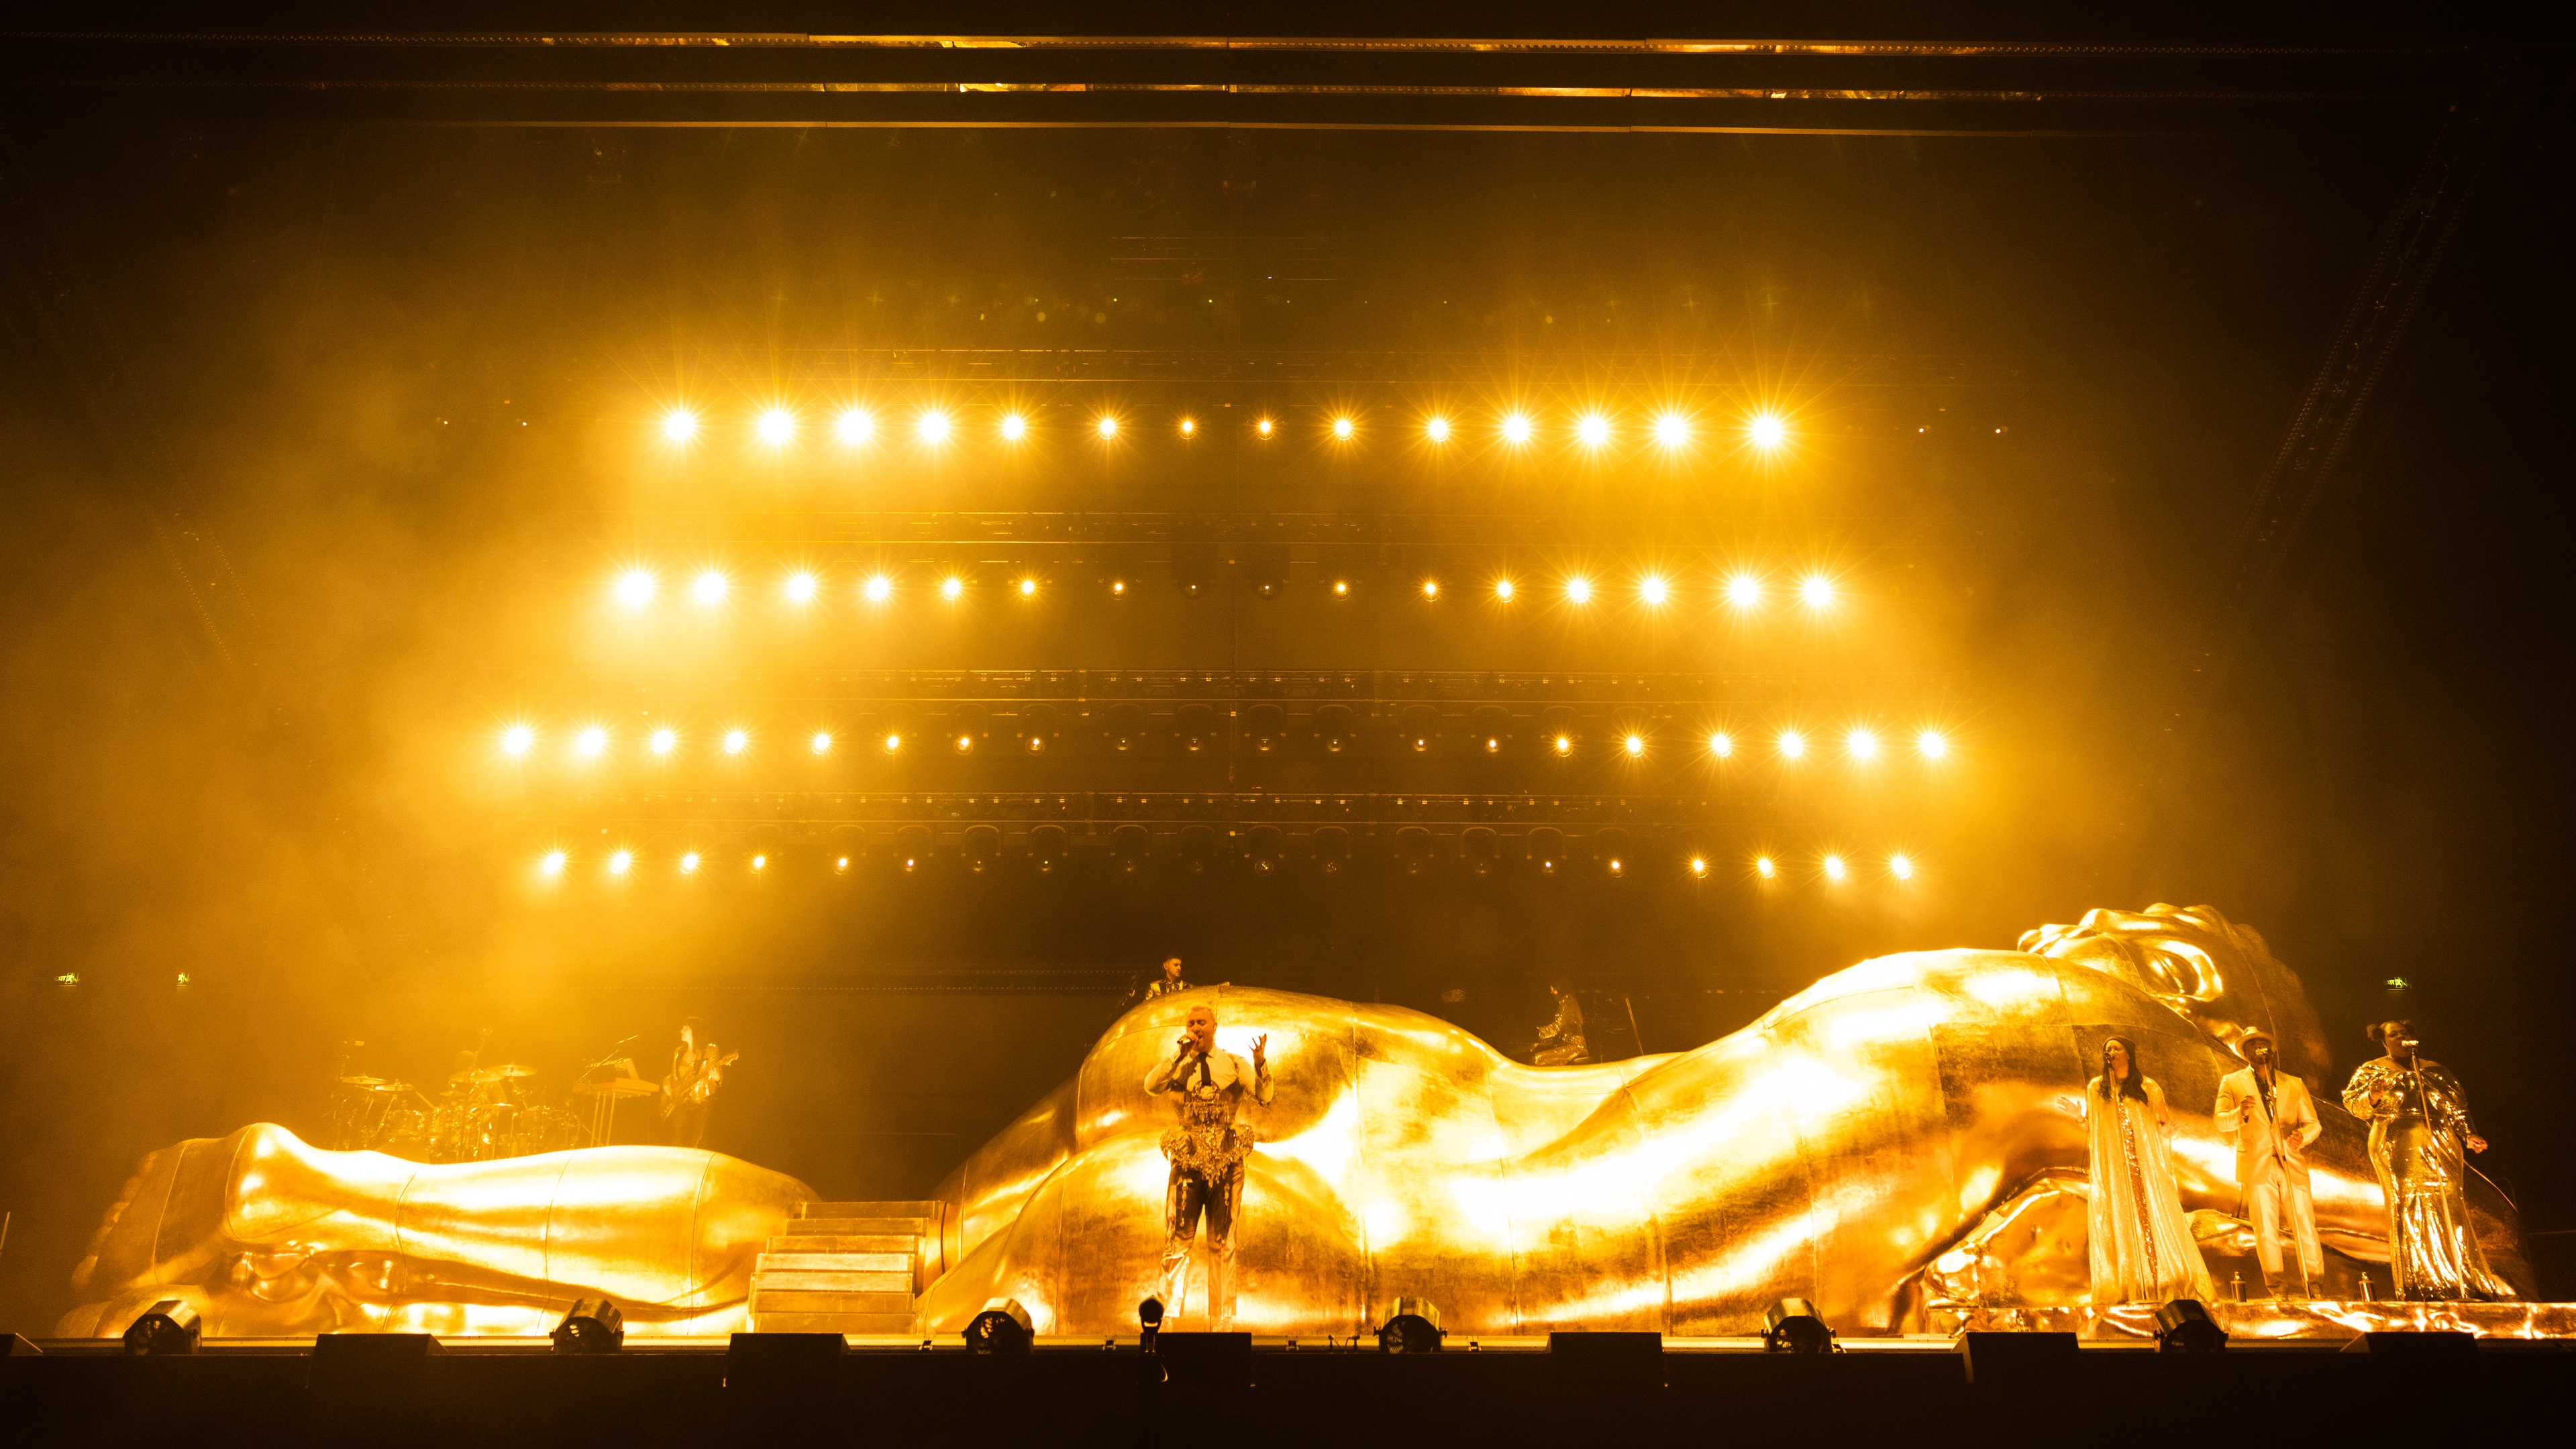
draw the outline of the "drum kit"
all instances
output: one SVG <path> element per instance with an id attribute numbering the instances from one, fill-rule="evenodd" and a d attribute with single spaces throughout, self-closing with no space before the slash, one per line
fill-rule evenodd
<path id="1" fill-rule="evenodd" d="M 524 1100 L 529 1090 L 521 1085 L 537 1075 L 534 1068 L 514 1063 L 456 1071 L 435 1097 L 403 1081 L 367 1075 L 342 1074 L 336 1078 L 331 1117 L 334 1145 L 344 1150 L 374 1150 L 415 1161 L 442 1163 L 482 1161 L 585 1147 L 607 1139 L 607 1122 L 586 1122 L 584 1112 Z M 598 1088 L 586 1085 L 575 1090 L 595 1096 Z M 610 1086 L 635 1078 L 608 1078 Z"/>

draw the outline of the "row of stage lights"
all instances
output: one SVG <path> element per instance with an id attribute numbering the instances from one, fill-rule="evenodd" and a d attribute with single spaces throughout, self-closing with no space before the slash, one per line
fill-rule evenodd
<path id="1" fill-rule="evenodd" d="M 1529 411 L 1509 410 L 1474 427 L 1440 412 L 1416 418 L 1409 430 L 1421 441 L 1438 447 L 1479 435 L 1515 448 L 1554 438 L 1589 449 L 1607 448 L 1629 436 L 1642 436 L 1670 452 L 1690 448 L 1708 429 L 1696 415 L 1669 408 L 1639 422 L 1592 408 L 1560 423 L 1546 423 Z M 856 405 L 839 411 L 828 424 L 831 437 L 844 448 L 870 447 L 890 431 L 908 431 L 915 444 L 934 450 L 962 441 L 970 430 L 960 410 L 934 404 L 892 421 L 893 427 L 874 410 Z M 793 446 L 810 428 L 806 419 L 795 407 L 773 405 L 757 411 L 746 423 L 748 436 L 773 450 Z M 1765 454 L 1788 443 L 1789 421 L 1776 411 L 1758 410 L 1735 420 L 1732 430 L 1744 445 Z M 697 407 L 668 408 L 659 423 L 663 440 L 675 447 L 700 442 L 716 429 Z M 1034 418 L 1025 410 L 989 409 L 988 435 L 1005 446 L 1030 443 L 1039 431 Z M 1115 411 L 1102 411 L 1089 418 L 1086 431 L 1100 444 L 1115 444 L 1134 435 L 1139 426 Z M 1338 444 L 1356 443 L 1366 431 L 1358 414 L 1345 411 L 1324 416 L 1318 432 Z M 1283 418 L 1258 413 L 1243 431 L 1258 444 L 1286 439 L 1292 430 Z M 1184 413 L 1169 419 L 1168 433 L 1184 443 L 1200 440 L 1209 430 L 1197 417 Z"/>
<path id="2" fill-rule="evenodd" d="M 1832 577 L 1814 571 L 1784 583 L 1750 571 L 1738 571 L 1718 581 L 1713 594 L 1735 609 L 1749 611 L 1764 607 L 1775 593 L 1787 595 L 1811 611 L 1825 612 L 1837 603 L 1841 591 Z M 1614 584 L 1577 571 L 1552 580 L 1541 588 L 1566 604 L 1580 608 L 1624 594 L 1637 604 L 1652 609 L 1679 602 L 1685 589 L 1665 574 L 1650 572 Z M 639 564 L 620 572 L 611 586 L 616 601 L 631 610 L 642 610 L 663 592 L 659 571 Z M 735 579 L 726 569 L 710 566 L 691 575 L 686 586 L 690 599 L 701 608 L 719 608 L 736 594 Z M 780 577 L 777 591 L 787 604 L 800 607 L 814 603 L 826 591 L 822 576 L 813 570 L 795 569 Z M 856 581 L 855 592 L 865 603 L 881 606 L 893 603 L 901 590 L 894 575 L 880 570 Z M 1494 601 L 1507 604 L 1521 600 L 1531 590 L 1508 576 L 1486 580 L 1484 589 Z M 933 588 L 942 601 L 959 604 L 972 590 L 964 574 L 944 574 Z M 1033 602 L 1046 589 L 1038 577 L 1026 574 L 1008 584 L 1008 594 Z M 1425 576 L 1411 589 L 1425 602 L 1436 602 L 1450 592 L 1440 579 Z M 1323 586 L 1336 599 L 1352 598 L 1356 587 L 1349 578 L 1334 578 Z M 1126 597 L 1137 589 L 1131 580 L 1109 579 L 1105 590 L 1113 597 Z"/>
<path id="3" fill-rule="evenodd" d="M 1845 731 L 1838 742 L 1845 761 L 1857 766 L 1878 763 L 1904 747 L 1871 727 L 1856 726 Z M 598 762 L 609 756 L 615 741 L 607 726 L 591 723 L 574 729 L 569 752 L 579 762 Z M 1802 762 L 1817 752 L 1816 738 L 1797 728 L 1783 728 L 1768 741 L 1774 756 L 1785 763 Z M 510 760 L 525 760 L 534 754 L 540 741 L 538 727 L 524 722 L 505 726 L 499 736 L 499 751 Z M 1951 747 L 1945 732 L 1928 728 L 1916 732 L 1911 742 L 1914 756 L 1925 763 L 1947 760 Z M 1729 730 L 1713 730 L 1699 743 L 1709 757 L 1721 761 L 1737 757 L 1745 742 Z M 1618 736 L 1612 747 L 1621 759 L 1643 762 L 1655 749 L 1647 734 L 1631 731 Z M 755 739 L 747 726 L 722 730 L 716 738 L 722 755 L 737 758 L 751 754 Z M 648 732 L 644 748 L 656 758 L 677 756 L 683 740 L 675 727 L 661 727 Z M 832 730 L 816 730 L 803 740 L 806 752 L 819 757 L 834 754 L 841 741 Z M 873 741 L 883 754 L 898 755 L 921 742 L 900 732 L 890 732 Z M 1573 734 L 1560 733 L 1544 741 L 1545 751 L 1558 758 L 1572 758 L 1581 748 Z M 944 742 L 953 753 L 970 756 L 978 748 L 975 734 L 961 734 Z M 1025 746 L 1030 753 L 1044 753 L 1044 736 L 1031 736 Z M 1502 752 L 1498 736 L 1485 741 L 1489 754 Z M 932 748 L 944 741 L 933 736 Z"/>
<path id="4" fill-rule="evenodd" d="M 1858 878 L 1864 868 L 1854 859 L 1836 850 L 1817 855 L 1808 871 L 1810 878 L 1840 886 Z M 1789 878 L 1791 863 L 1778 856 L 1761 852 L 1750 859 L 1745 874 L 1763 884 L 1778 884 Z M 644 866 L 634 849 L 614 848 L 600 862 L 601 873 L 615 882 L 635 877 Z M 535 864 L 537 876 L 550 881 L 564 878 L 575 866 L 570 851 L 555 848 L 540 855 Z M 1917 861 L 1905 852 L 1893 852 L 1879 866 L 1886 879 L 1901 884 L 1913 882 L 1918 872 Z M 691 849 L 671 858 L 670 868 L 680 876 L 697 876 L 709 864 L 707 856 Z M 1695 853 L 1682 863 L 1682 872 L 1694 880 L 1709 880 L 1716 868 L 1710 857 Z M 739 858 L 739 868 L 752 875 L 768 874 L 774 860 L 764 852 L 753 852 Z M 853 858 L 843 854 L 833 859 L 833 874 L 846 876 L 853 868 Z M 1627 862 L 1615 857 L 1602 865 L 1613 878 L 1628 874 Z M 913 871 L 920 862 L 908 859 L 901 863 L 905 872 Z"/>

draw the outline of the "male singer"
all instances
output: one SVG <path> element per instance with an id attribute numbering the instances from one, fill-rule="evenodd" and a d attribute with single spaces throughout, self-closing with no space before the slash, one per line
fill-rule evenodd
<path id="1" fill-rule="evenodd" d="M 2243 1214 L 2251 1220 L 2267 1296 L 2277 1297 L 2284 1269 L 2280 1238 L 2286 1228 L 2296 1244 L 2303 1296 L 2312 1297 L 2324 1270 L 2304 1150 L 2323 1130 L 2304 1080 L 2276 1070 L 2274 1042 L 2260 1031 L 2247 1035 L 2239 1047 L 2249 1066 L 2226 1077 L 2220 1085 L 2214 1116 L 2218 1133 L 2235 1144 Z"/>
<path id="2" fill-rule="evenodd" d="M 1237 1112 L 1246 1094 L 1265 1108 L 1273 1099 L 1273 1083 L 1266 1059 L 1267 1034 L 1253 1039 L 1251 1061 L 1215 1045 L 1217 1019 L 1212 1007 L 1202 1004 L 1190 1008 L 1175 1053 L 1150 1070 L 1144 1084 L 1147 1094 L 1179 1093 L 1178 1124 L 1163 1135 L 1160 1144 L 1170 1164 L 1166 1208 L 1166 1243 L 1163 1256 L 1165 1321 L 1176 1323 L 1183 1315 L 1190 1254 L 1201 1212 L 1205 1213 L 1211 1247 L 1208 1312 L 1211 1331 L 1225 1331 L 1233 1318 L 1229 1281 L 1235 1246 L 1235 1220 L 1242 1193 L 1242 1163 L 1258 1136 L 1257 1129 L 1237 1121 Z"/>

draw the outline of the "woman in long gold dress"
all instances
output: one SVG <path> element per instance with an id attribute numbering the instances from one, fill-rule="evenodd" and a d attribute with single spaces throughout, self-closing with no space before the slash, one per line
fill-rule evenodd
<path id="1" fill-rule="evenodd" d="M 2172 1165 L 2170 1117 L 2161 1087 L 2143 1073 L 2132 1041 L 2114 1036 L 2104 1043 L 2102 1073 L 2088 1084 L 2084 1101 L 2089 1143 L 2089 1258 L 2092 1302 L 2105 1305 L 2190 1298 L 2205 1302 L 2215 1299 L 2212 1283 L 2183 1211 Z"/>
<path id="2" fill-rule="evenodd" d="M 2465 1198 L 2466 1164 L 2463 1149 L 2482 1152 L 2487 1144 L 2474 1128 L 2459 1081 L 2437 1063 L 2421 1058 L 2409 1021 L 2393 1020 L 2372 1025 L 2368 1032 L 2386 1054 L 2359 1067 L 2342 1093 L 2346 1110 L 2369 1122 L 2368 1154 L 2387 1201 L 2392 1294 L 2401 1300 L 2512 1300 L 2520 1295 L 2490 1270 L 2473 1229 Z"/>

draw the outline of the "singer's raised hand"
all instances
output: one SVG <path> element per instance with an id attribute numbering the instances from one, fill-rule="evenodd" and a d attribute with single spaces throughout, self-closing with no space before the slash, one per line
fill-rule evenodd
<path id="1" fill-rule="evenodd" d="M 1252 1046 L 1252 1055 L 1256 1069 L 1266 1068 L 1266 1054 L 1267 1034 L 1264 1033 L 1254 1039 Z"/>

